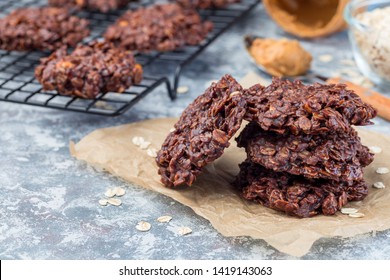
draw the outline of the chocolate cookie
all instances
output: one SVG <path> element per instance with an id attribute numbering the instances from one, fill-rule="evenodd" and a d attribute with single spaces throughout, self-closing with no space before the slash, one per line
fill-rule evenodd
<path id="1" fill-rule="evenodd" d="M 175 130 L 169 134 L 162 145 L 161 149 L 158 153 L 156 160 L 163 184 L 169 187 L 175 187 L 181 185 L 192 185 L 204 166 L 218 158 L 223 154 L 225 148 L 229 146 L 229 141 L 239 129 L 246 110 L 246 103 L 242 96 L 243 88 L 229 75 L 225 75 L 217 83 L 213 83 L 205 92 L 194 100 L 183 112 L 178 122 L 174 126 Z"/>
<path id="2" fill-rule="evenodd" d="M 363 179 L 363 168 L 373 161 L 373 154 L 370 153 L 368 148 L 361 144 L 361 142 L 355 130 L 351 129 L 348 134 L 335 134 L 309 135 L 305 134 L 293 135 L 292 134 L 282 135 L 272 132 L 262 130 L 257 123 L 249 123 L 236 140 L 239 147 L 244 147 L 250 160 L 276 172 L 285 172 L 296 175 L 301 175 L 308 178 L 320 178 L 329 179 L 337 181 L 351 182 Z"/>
<path id="3" fill-rule="evenodd" d="M 56 90 L 60 93 L 66 95 L 73 95 L 84 98 L 95 98 L 99 93 L 114 92 L 123 92 L 133 84 L 139 83 L 142 79 L 142 67 L 136 63 L 132 52 L 116 48 L 112 44 L 105 42 L 99 42 L 95 41 L 85 45 L 80 45 L 69 55 L 65 47 L 58 50 L 48 57 L 41 59 L 41 64 L 36 68 L 35 73 L 36 78 L 43 86 L 43 90 Z"/>
<path id="4" fill-rule="evenodd" d="M 118 19 L 116 23 L 108 28 L 104 35 L 106 40 L 112 42 L 116 45 L 129 50 L 137 50 L 141 52 L 149 52 L 154 50 L 161 51 L 169 51 L 177 49 L 187 45 L 198 45 L 207 35 L 211 31 L 213 26 L 211 22 L 202 20 L 199 14 L 194 9 L 183 9 L 178 4 L 167 4 L 155 5 L 127 12 Z"/>
<path id="5" fill-rule="evenodd" d="M 111 10 L 114 10 L 125 7 L 130 1 L 131 0 L 49 0 L 48 3 L 53 6 L 62 7 L 66 6 L 70 7 L 74 7 L 79 9 L 98 10 L 102 12 L 107 12 Z"/>
<path id="6" fill-rule="evenodd" d="M 376 116 L 376 112 L 373 107 L 363 102 L 357 94 L 350 90 L 347 90 L 345 85 L 339 84 L 322 84 L 316 83 L 312 85 L 305 85 L 299 81 L 293 82 L 274 78 L 272 84 L 267 87 L 256 85 L 247 90 L 245 95 L 247 100 L 248 109 L 244 119 L 256 122 L 266 131 L 274 131 L 281 134 L 290 132 L 295 135 L 300 133 L 309 134 L 336 133 L 348 133 L 351 129 L 351 125 L 364 125 L 371 124 L 370 120 Z"/>
<path id="7" fill-rule="evenodd" d="M 321 213 L 325 215 L 333 215 L 345 205 L 349 201 L 357 201 L 362 200 L 366 197 L 368 190 L 368 186 L 363 180 L 357 181 L 351 186 L 345 183 L 328 180 L 315 180 L 289 174 L 285 172 L 278 173 L 251 162 L 248 160 L 240 164 L 240 172 L 237 177 L 235 184 L 242 194 L 245 199 L 251 200 L 259 203 L 267 207 L 298 217 L 311 217 Z"/>
<path id="8" fill-rule="evenodd" d="M 176 0 L 177 3 L 183 7 L 188 8 L 209 9 L 215 9 L 222 8 L 226 7 L 231 4 L 240 2 L 240 0 Z"/>
<path id="9" fill-rule="evenodd" d="M 73 47 L 85 37 L 89 35 L 88 21 L 71 15 L 65 8 L 43 7 L 41 8 L 21 8 L 14 11 L 4 18 L 0 19 L 0 49 L 21 51 L 32 50 L 55 50 L 62 46 L 69 46 Z"/>

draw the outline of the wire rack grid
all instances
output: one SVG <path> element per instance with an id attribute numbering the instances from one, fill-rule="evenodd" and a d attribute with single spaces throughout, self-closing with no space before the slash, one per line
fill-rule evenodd
<path id="1" fill-rule="evenodd" d="M 34 76 L 34 70 L 41 58 L 50 55 L 50 53 L 37 51 L 19 52 L 0 50 L 0 101 L 10 102 L 57 109 L 109 116 L 116 116 L 122 114 L 133 106 L 140 100 L 159 86 L 165 86 L 167 92 L 173 101 L 176 97 L 180 79 L 183 69 L 188 65 L 199 55 L 215 40 L 235 23 L 249 13 L 260 1 L 256 0 L 241 0 L 241 2 L 222 9 L 198 10 L 203 19 L 213 21 L 214 29 L 201 44 L 194 46 L 187 46 L 179 50 L 168 52 L 154 52 L 146 54 L 136 54 L 137 62 L 143 66 L 145 75 L 140 84 L 132 86 L 123 93 L 112 92 L 101 94 L 94 99 L 82 99 L 77 97 L 61 95 L 55 91 L 44 91 Z M 128 9 L 135 9 L 141 6 L 147 6 L 159 1 L 142 0 L 137 2 L 131 2 L 126 8 L 107 13 L 102 13 L 95 11 L 81 11 L 76 14 L 81 17 L 86 18 L 90 21 L 91 35 L 83 41 L 86 42 L 100 38 L 108 26 L 114 23 L 118 17 Z M 16 8 L 30 6 L 43 6 L 47 2 L 40 0 L 3 0 L 0 4 L 0 19 Z M 156 67 L 156 65 L 169 65 L 172 73 L 158 73 L 157 69 L 167 69 L 164 67 Z"/>

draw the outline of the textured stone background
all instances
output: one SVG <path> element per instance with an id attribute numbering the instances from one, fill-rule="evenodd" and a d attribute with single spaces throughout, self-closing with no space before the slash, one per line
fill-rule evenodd
<path id="1" fill-rule="evenodd" d="M 170 101 L 163 87 L 157 89 L 124 115 L 112 118 L 5 103 L 0 103 L 0 189 L 0 259 L 292 259 L 288 255 L 278 252 L 263 241 L 245 237 L 225 238 L 215 231 L 207 220 L 199 217 L 190 209 L 166 197 L 123 182 L 107 174 L 96 171 L 71 157 L 68 148 L 69 140 L 77 141 L 94 129 L 159 117 L 178 116 L 188 103 L 203 91 L 210 80 L 217 79 L 225 73 L 230 73 L 238 79 L 242 78 L 247 72 L 256 70 L 249 60 L 242 44 L 242 35 L 250 33 L 273 37 L 287 36 L 267 16 L 260 5 L 249 16 L 223 35 L 186 69 L 180 84 L 190 87 L 190 91 L 174 102 Z M 390 255 L 390 230 L 373 235 L 368 234 L 346 239 L 320 239 L 303 259 L 387 259 Z M 353 59 L 346 32 L 328 38 L 301 42 L 314 56 L 313 70 L 327 76 L 344 71 L 343 59 Z M 119 207 L 102 207 L 97 203 L 108 187 L 126 185 L 127 193 L 122 199 L 124 204 Z M 152 229 L 146 233 L 136 231 L 135 226 L 140 219 L 152 222 Z M 390 133 L 390 123 L 377 118 L 373 130 Z M 188 226 L 193 229 L 193 234 L 183 237 L 176 233 L 179 226 Z M 171 215 L 174 219 L 168 224 L 159 224 L 154 220 L 161 215 Z M 330 53 L 334 58 L 330 63 L 322 63 L 317 56 Z M 354 66 L 350 67 L 350 71 L 358 71 Z"/>

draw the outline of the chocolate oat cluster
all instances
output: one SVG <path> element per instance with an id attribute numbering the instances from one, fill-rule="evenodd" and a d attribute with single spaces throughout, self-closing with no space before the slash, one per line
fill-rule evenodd
<path id="1" fill-rule="evenodd" d="M 250 122 L 236 139 L 239 147 L 244 147 L 247 153 L 247 160 L 240 165 L 240 171 L 235 183 L 245 199 L 255 201 L 267 207 L 300 217 L 310 217 L 318 214 L 333 215 L 349 201 L 363 200 L 367 194 L 367 186 L 363 178 L 363 168 L 373 162 L 373 154 L 362 144 L 356 132 L 351 125 L 366 125 L 371 123 L 370 119 L 376 116 L 376 112 L 370 105 L 366 104 L 352 91 L 347 90 L 344 85 L 325 85 L 321 84 L 305 85 L 298 81 L 293 82 L 276 79 L 267 87 L 256 85 L 247 90 L 244 96 L 247 102 L 247 112 L 244 119 Z"/>
<path id="2" fill-rule="evenodd" d="M 48 57 L 41 59 L 41 64 L 36 68 L 35 73 L 36 78 L 43 86 L 44 90 L 56 90 L 62 94 L 67 95 L 74 95 L 83 98 L 94 98 L 101 93 L 114 92 L 122 92 L 134 84 L 138 84 L 142 78 L 142 66 L 136 63 L 132 52 L 116 48 L 111 43 L 94 41 L 86 45 L 78 45 L 70 54 L 65 47 L 61 48 Z"/>
<path id="3" fill-rule="evenodd" d="M 368 188 L 363 178 L 363 169 L 373 161 L 373 154 L 363 145 L 352 125 L 367 125 L 376 114 L 375 109 L 365 103 L 352 91 L 347 90 L 344 85 L 325 85 L 319 84 L 305 85 L 298 81 L 293 82 L 276 79 L 267 87 L 256 85 L 245 91 L 231 76 L 226 75 L 219 82 L 214 84 L 185 109 L 173 132 L 169 134 L 157 156 L 157 162 L 162 181 L 167 187 L 175 187 L 181 185 L 191 185 L 204 166 L 222 155 L 224 149 L 229 146 L 229 139 L 238 131 L 243 119 L 249 122 L 236 139 L 239 147 L 245 148 L 248 157 L 240 166 L 240 171 L 234 183 L 245 199 L 251 200 L 273 209 L 298 217 L 311 217 L 318 214 L 333 215 L 349 201 L 363 200 L 366 196 Z"/>
<path id="4" fill-rule="evenodd" d="M 187 45 L 197 45 L 204 39 L 213 28 L 213 24 L 209 21 L 203 21 L 198 13 L 193 9 L 185 9 L 173 3 L 167 4 L 160 4 L 138 9 L 134 11 L 130 10 L 120 17 L 114 25 L 110 26 L 104 34 L 104 38 L 108 41 L 113 43 L 117 46 L 130 50 L 136 50 L 140 52 L 161 51 L 169 51 L 177 49 Z"/>
<path id="5" fill-rule="evenodd" d="M 88 21 L 71 15 L 65 8 L 44 7 L 38 8 L 21 8 L 14 11 L 4 18 L 0 19 L 0 49 L 15 51 L 40 50 L 55 50 L 62 46 L 68 46 L 73 47 L 85 37 L 89 35 Z"/>
<path id="6" fill-rule="evenodd" d="M 182 185 L 192 185 L 204 166 L 218 158 L 222 155 L 225 148 L 229 146 L 229 141 L 239 129 L 245 113 L 246 102 L 243 96 L 243 89 L 234 78 L 229 75 L 225 75 L 221 80 L 213 84 L 201 95 L 192 102 L 184 111 L 179 121 L 175 124 L 174 129 L 167 137 L 160 150 L 157 155 L 156 161 L 159 167 L 159 173 L 164 184 L 169 187 L 174 187 Z"/>
<path id="7" fill-rule="evenodd" d="M 68 7 L 80 9 L 97 10 L 105 13 L 109 11 L 118 9 L 126 6 L 130 1 L 131 0 L 48 0 L 48 3 L 53 6 L 62 7 Z"/>

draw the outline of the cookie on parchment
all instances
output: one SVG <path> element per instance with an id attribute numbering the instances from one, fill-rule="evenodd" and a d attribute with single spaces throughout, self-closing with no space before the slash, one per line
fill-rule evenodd
<path id="1" fill-rule="evenodd" d="M 176 187 L 180 185 L 192 185 L 196 178 L 200 173 L 203 167 L 220 157 L 229 145 L 229 141 L 239 129 L 246 110 L 246 103 L 243 97 L 243 90 L 240 84 L 233 78 L 229 75 L 225 75 L 218 82 L 214 83 L 201 95 L 194 100 L 183 112 L 178 122 L 175 124 L 174 129 L 167 137 L 162 145 L 161 149 L 158 153 L 156 160 L 161 178 L 162 183 L 169 187 Z"/>

